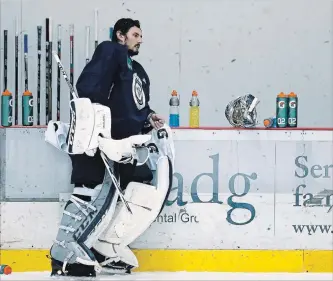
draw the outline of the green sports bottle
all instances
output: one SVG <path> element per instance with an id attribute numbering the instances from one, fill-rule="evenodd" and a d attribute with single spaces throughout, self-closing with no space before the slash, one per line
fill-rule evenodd
<path id="1" fill-rule="evenodd" d="M 283 128 L 287 127 L 288 111 L 288 96 L 282 92 L 281 93 L 277 95 L 276 102 L 276 122 L 277 128 Z"/>
<path id="2" fill-rule="evenodd" d="M 22 122 L 23 126 L 33 126 L 33 97 L 31 92 L 30 91 L 26 91 L 23 93 L 22 100 Z"/>
<path id="3" fill-rule="evenodd" d="M 293 92 L 291 92 L 288 96 L 288 127 L 292 127 L 296 128 L 297 127 L 298 115 L 298 99 L 297 95 Z"/>
<path id="4" fill-rule="evenodd" d="M 5 127 L 9 127 L 12 126 L 12 118 L 13 120 L 12 113 L 13 101 L 12 94 L 7 90 L 6 90 L 2 93 L 1 98 L 1 125 Z"/>

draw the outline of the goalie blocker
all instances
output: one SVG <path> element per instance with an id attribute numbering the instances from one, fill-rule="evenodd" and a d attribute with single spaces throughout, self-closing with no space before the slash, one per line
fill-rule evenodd
<path id="1" fill-rule="evenodd" d="M 67 154 L 86 154 L 93 157 L 96 153 L 101 152 L 106 167 L 103 183 L 93 187 L 86 187 L 74 188 L 73 192 L 64 209 L 57 236 L 50 250 L 52 261 L 52 275 L 95 276 L 97 272 L 104 271 L 112 273 L 121 273 L 128 272 L 131 268 L 140 266 L 129 246 L 138 237 L 145 232 L 161 211 L 171 188 L 174 160 L 174 148 L 171 129 L 166 125 L 158 130 L 153 130 L 147 135 L 139 135 L 120 140 L 111 140 L 111 116 L 110 109 L 99 104 L 92 104 L 89 99 L 81 98 L 71 100 L 71 124 L 50 121 L 45 136 L 45 141 Z M 129 181 L 125 191 L 120 190 L 118 166 L 125 163 L 131 163 L 138 166 L 147 165 L 153 173 L 153 179 L 151 184 L 140 182 Z"/>

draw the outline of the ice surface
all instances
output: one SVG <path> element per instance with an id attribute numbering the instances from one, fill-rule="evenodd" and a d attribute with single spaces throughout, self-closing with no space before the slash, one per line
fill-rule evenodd
<path id="1" fill-rule="evenodd" d="M 10 275 L 1 275 L 0 280 L 333 280 L 333 273 L 258 273 L 239 273 L 205 272 L 147 272 L 133 273 L 130 275 L 100 275 L 95 278 L 69 277 L 50 277 L 48 272 L 27 272 L 23 273 L 13 273 Z"/>

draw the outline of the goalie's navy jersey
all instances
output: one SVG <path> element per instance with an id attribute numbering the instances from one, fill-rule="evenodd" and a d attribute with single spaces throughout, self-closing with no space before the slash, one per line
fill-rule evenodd
<path id="1" fill-rule="evenodd" d="M 125 138 L 137 134 L 141 132 L 148 116 L 151 111 L 148 104 L 149 100 L 149 91 L 150 83 L 148 75 L 140 64 L 129 57 L 127 47 L 115 42 L 107 41 L 103 41 L 96 49 L 90 62 L 84 68 L 78 79 L 76 86 L 79 97 L 87 97 L 94 103 L 100 103 L 111 108 L 112 125 L 111 132 L 113 138 L 118 139 Z"/>
<path id="2" fill-rule="evenodd" d="M 149 98 L 149 89 L 150 83 L 149 78 L 142 66 L 137 62 L 131 60 L 128 56 L 128 51 L 125 46 L 109 41 L 105 41 L 98 45 L 90 62 L 84 68 L 78 79 L 76 86 L 79 97 L 87 97 L 94 103 L 100 103 L 111 108 L 111 134 L 114 139 L 122 139 L 142 132 L 145 123 L 148 116 L 151 111 L 148 104 Z M 77 155 L 71 155 L 72 165 L 72 171 L 71 182 L 74 184 L 83 184 L 87 186 L 99 184 L 103 181 L 105 171 L 105 167 L 102 159 L 98 152 L 92 157 L 85 154 Z"/>

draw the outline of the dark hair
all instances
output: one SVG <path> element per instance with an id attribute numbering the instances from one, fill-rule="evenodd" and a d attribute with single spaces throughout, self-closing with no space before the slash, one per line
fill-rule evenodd
<path id="1" fill-rule="evenodd" d="M 134 26 L 140 28 L 140 23 L 138 20 L 134 20 L 130 18 L 120 18 L 115 24 L 113 29 L 112 40 L 113 42 L 117 42 L 118 40 L 117 35 L 117 31 L 120 31 L 124 36 L 129 30 L 129 29 L 133 27 Z"/>

